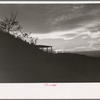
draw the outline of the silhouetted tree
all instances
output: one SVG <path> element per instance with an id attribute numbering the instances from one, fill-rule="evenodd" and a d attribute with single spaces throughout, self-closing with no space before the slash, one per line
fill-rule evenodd
<path id="1" fill-rule="evenodd" d="M 34 41 L 34 45 L 38 44 L 37 43 L 38 38 L 35 38 Z"/>
<path id="2" fill-rule="evenodd" d="M 36 45 L 37 43 L 38 38 L 30 37 L 28 37 L 30 42 L 30 44 Z"/>
<path id="3" fill-rule="evenodd" d="M 21 38 L 25 41 L 30 43 L 28 44 L 31 44 L 36 45 L 37 43 L 38 38 L 36 38 L 29 36 L 33 33 L 29 32 L 31 33 L 23 32 L 21 32 L 22 37 Z"/>
<path id="4" fill-rule="evenodd" d="M 13 14 L 15 13 L 11 13 L 11 16 L 10 17 L 6 17 L 2 19 L 4 20 L 0 21 L 0 29 L 6 32 L 10 33 L 10 32 L 17 38 L 23 39 L 22 40 L 30 43 L 31 44 L 36 45 L 38 38 L 30 37 L 31 33 L 30 31 L 30 33 L 24 32 L 22 30 L 22 26 L 18 24 L 20 23 L 16 20 L 17 16 L 17 13 Z"/>
<path id="5" fill-rule="evenodd" d="M 0 28 L 5 31 L 9 33 L 10 31 L 14 31 L 22 29 L 21 28 L 21 26 L 20 26 L 18 21 L 16 20 L 17 16 L 17 13 L 13 14 L 15 13 L 11 13 L 11 16 L 10 17 L 6 17 L 2 19 L 4 20 L 0 21 Z"/>

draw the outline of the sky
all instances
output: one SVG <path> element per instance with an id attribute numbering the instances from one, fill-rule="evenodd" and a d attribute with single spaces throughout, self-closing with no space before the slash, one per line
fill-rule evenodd
<path id="1" fill-rule="evenodd" d="M 7 4 L 1 4 L 0 7 L 0 20 L 5 17 L 7 16 L 9 17 L 11 12 L 18 12 L 18 14 L 17 19 L 23 28 L 23 31 L 26 32 L 30 32 L 33 34 L 30 36 L 37 38 L 38 38 L 38 40 L 37 44 L 54 46 L 53 47 L 53 49 L 57 51 L 83 51 L 100 50 L 100 4 L 28 4 L 11 4 L 13 5 Z"/>

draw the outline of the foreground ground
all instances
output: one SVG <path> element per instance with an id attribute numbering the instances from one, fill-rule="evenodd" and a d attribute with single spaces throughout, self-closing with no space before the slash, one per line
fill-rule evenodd
<path id="1" fill-rule="evenodd" d="M 100 82 L 100 58 L 92 57 L 90 57 L 82 55 L 66 53 L 60 53 L 56 54 L 54 53 L 50 53 L 44 52 L 35 48 L 34 46 L 22 41 L 22 40 L 15 38 L 7 33 L 0 32 L 0 82 L 3 83 L 8 82 L 6 83 L 18 82 L 16 83 L 31 82 Z"/>

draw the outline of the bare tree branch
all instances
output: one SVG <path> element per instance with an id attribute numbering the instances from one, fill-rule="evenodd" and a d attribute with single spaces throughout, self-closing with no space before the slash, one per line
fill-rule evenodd
<path id="1" fill-rule="evenodd" d="M 14 13 L 11 13 L 10 19 L 9 17 L 2 18 L 4 19 L 0 22 L 0 28 L 9 33 L 11 31 L 18 30 L 19 28 L 19 23 L 20 22 L 16 21 L 17 15 L 17 11 L 14 15 Z M 15 27 L 16 25 L 16 29 Z"/>

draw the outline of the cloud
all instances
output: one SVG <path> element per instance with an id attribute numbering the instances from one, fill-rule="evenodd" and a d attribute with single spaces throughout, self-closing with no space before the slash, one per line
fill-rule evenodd
<path id="1" fill-rule="evenodd" d="M 84 26 L 85 27 L 82 26 L 71 30 L 59 31 L 50 32 L 45 34 L 37 33 L 39 34 L 35 33 L 34 33 L 30 36 L 34 37 L 38 37 L 40 39 L 45 39 L 49 38 L 50 39 L 54 39 L 61 38 L 65 40 L 70 40 L 75 38 L 81 35 L 87 35 L 91 37 L 91 38 L 95 38 L 100 37 L 100 33 L 99 28 L 97 31 L 93 32 L 93 28 L 95 31 L 95 27 L 97 27 L 98 23 L 94 22 L 93 22 L 91 23 L 90 23 Z"/>
<path id="2" fill-rule="evenodd" d="M 85 46 L 79 46 L 81 47 L 76 47 L 69 49 L 64 50 L 67 52 L 69 51 L 70 52 L 75 52 L 82 51 L 86 51 L 97 50 L 95 47 Z"/>
<path id="3" fill-rule="evenodd" d="M 80 34 L 77 32 L 81 30 L 79 29 L 73 29 L 75 30 L 63 31 L 58 31 L 52 32 L 45 34 L 35 34 L 35 33 L 30 36 L 34 37 L 38 37 L 40 39 L 45 39 L 49 38 L 50 39 L 54 39 L 61 38 L 65 40 L 70 40 L 75 38 L 80 35 Z"/>
<path id="4" fill-rule="evenodd" d="M 82 51 L 87 50 L 95 50 L 97 49 L 98 51 L 98 46 L 100 45 L 96 46 L 98 45 L 95 45 L 100 43 L 100 30 L 99 25 L 100 27 L 100 21 L 99 23 L 98 19 L 94 20 L 90 20 L 92 21 L 88 23 L 83 23 L 79 26 L 81 27 L 77 27 L 72 29 L 67 30 L 55 31 L 44 34 L 34 33 L 33 32 L 32 37 L 37 37 L 42 41 L 46 40 L 47 39 L 50 41 L 51 40 L 52 42 L 52 39 L 56 39 L 54 40 L 56 41 L 57 39 L 58 43 L 57 42 L 54 42 L 58 45 L 57 46 L 52 44 L 48 43 L 48 41 L 46 41 L 47 43 L 48 44 L 54 46 L 58 51 L 58 49 L 61 50 L 67 50 L 65 49 L 69 50 L 68 49 L 72 51 L 75 51 L 82 50 L 80 51 L 84 50 Z M 62 46 L 61 43 L 59 46 L 59 43 L 58 39 L 62 39 L 66 42 L 62 42 Z"/>

